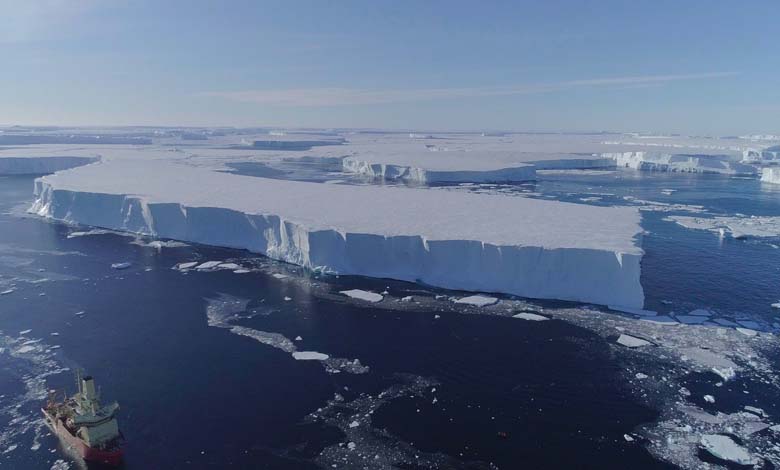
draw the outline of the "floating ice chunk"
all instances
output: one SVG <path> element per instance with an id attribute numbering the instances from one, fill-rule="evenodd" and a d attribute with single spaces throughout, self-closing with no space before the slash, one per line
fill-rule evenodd
<path id="1" fill-rule="evenodd" d="M 80 311 L 73 314 L 76 316 L 79 316 L 80 317 L 86 314 L 86 312 L 84 311 Z"/>
<path id="2" fill-rule="evenodd" d="M 271 276 L 277 279 L 284 279 L 290 276 L 287 276 L 289 275 L 279 273 L 275 273 Z"/>
<path id="3" fill-rule="evenodd" d="M 736 377 L 736 372 L 734 368 L 730 367 L 723 368 L 717 367 L 713 367 L 712 370 L 715 374 L 721 377 L 724 381 L 728 381 Z"/>
<path id="4" fill-rule="evenodd" d="M 291 297 L 287 296 L 285 296 L 284 299 L 284 301 L 291 301 L 292 299 Z"/>
<path id="5" fill-rule="evenodd" d="M 354 450 L 356 449 L 356 445 L 355 442 L 350 442 L 347 444 L 347 448 L 350 450 Z"/>
<path id="6" fill-rule="evenodd" d="M 747 405 L 742 408 L 747 411 L 762 417 L 767 417 L 766 412 L 762 409 L 757 407 L 749 406 L 751 405 Z"/>
<path id="7" fill-rule="evenodd" d="M 549 320 L 549 318 L 545 316 L 533 313 L 527 312 L 522 312 L 512 316 L 515 318 L 532 321 L 542 321 Z"/>
<path id="8" fill-rule="evenodd" d="M 749 337 L 753 337 L 757 335 L 758 333 L 757 331 L 752 329 L 740 327 L 737 327 L 736 330 L 741 333 Z"/>
<path id="9" fill-rule="evenodd" d="M 23 330 L 18 334 L 22 335 L 25 335 L 31 332 L 33 330 L 31 329 L 25 329 L 27 330 Z"/>
<path id="10" fill-rule="evenodd" d="M 706 402 L 711 403 L 715 403 L 715 398 L 711 395 L 704 395 L 703 398 Z"/>
<path id="11" fill-rule="evenodd" d="M 326 360 L 330 357 L 325 354 L 313 351 L 297 351 L 292 353 L 292 356 L 297 360 L 313 360 L 322 361 Z"/>
<path id="12" fill-rule="evenodd" d="M 648 378 L 648 375 L 645 374 L 640 372 L 641 373 L 636 373 L 635 376 L 637 379 L 642 380 Z"/>
<path id="13" fill-rule="evenodd" d="M 34 351 L 36 349 L 34 346 L 30 345 L 26 345 L 24 346 L 23 346 L 18 349 L 17 350 L 18 353 L 22 353 L 22 354 Z"/>
<path id="14" fill-rule="evenodd" d="M 373 292 L 356 289 L 341 291 L 339 292 L 351 298 L 362 300 L 373 303 L 379 302 L 383 300 L 383 296 L 379 294 Z"/>
<path id="15" fill-rule="evenodd" d="M 757 330 L 761 329 L 761 325 L 758 323 L 754 321 L 750 320 L 738 320 L 740 319 L 736 320 L 742 327 Z"/>
<path id="16" fill-rule="evenodd" d="M 776 309 L 780 309 L 780 302 L 775 302 L 777 303 L 772 303 L 771 306 L 772 307 Z"/>
<path id="17" fill-rule="evenodd" d="M 728 436 L 717 434 L 708 434 L 701 437 L 701 443 L 704 449 L 717 458 L 741 465 L 755 465 L 759 461 L 754 457 L 744 448 L 736 443 Z"/>
<path id="18" fill-rule="evenodd" d="M 0 291 L 0 295 L 8 295 L 14 292 L 16 290 L 12 288 L 10 289 L 5 290 L 1 292 Z"/>
<path id="19" fill-rule="evenodd" d="M 200 270 L 204 270 L 213 269 L 220 265 L 223 261 L 207 261 L 197 266 L 195 269 Z"/>
<path id="20" fill-rule="evenodd" d="M 238 274 L 242 274 L 251 273 L 251 270 L 242 268 L 240 269 L 233 270 L 233 273 Z"/>
<path id="21" fill-rule="evenodd" d="M 121 270 L 129 268 L 133 264 L 130 262 L 121 262 L 117 263 L 110 264 L 112 269 Z"/>
<path id="22" fill-rule="evenodd" d="M 218 266 L 219 270 L 220 269 L 234 270 L 241 269 L 241 266 L 237 264 L 233 263 L 220 263 Z"/>
<path id="23" fill-rule="evenodd" d="M 703 316 L 708 317 L 712 315 L 713 314 L 709 311 L 705 309 L 697 309 L 692 311 L 687 315 L 696 316 Z"/>
<path id="24" fill-rule="evenodd" d="M 712 319 L 712 321 L 722 326 L 734 327 L 738 326 L 737 323 L 731 321 L 726 319 L 720 318 L 714 318 L 716 319 Z"/>
<path id="25" fill-rule="evenodd" d="M 634 438 L 627 434 L 624 434 L 624 439 L 628 442 L 633 442 L 634 440 Z"/>
<path id="26" fill-rule="evenodd" d="M 744 423 L 742 427 L 742 433 L 746 435 L 751 435 L 759 432 L 771 427 L 769 424 L 759 421 L 749 421 Z"/>
<path id="27" fill-rule="evenodd" d="M 194 262 L 190 262 L 180 263 L 175 266 L 176 269 L 180 270 L 184 270 L 193 268 L 199 264 L 200 263 L 196 261 Z"/>
<path id="28" fill-rule="evenodd" d="M 479 307 L 482 307 L 496 304 L 499 300 L 497 298 L 480 295 L 474 295 L 472 296 L 464 297 L 454 301 L 457 304 L 462 304 L 471 305 Z"/>
<path id="29" fill-rule="evenodd" d="M 297 336 L 293 339 L 296 341 L 301 341 L 304 339 L 300 336 Z"/>
<path id="30" fill-rule="evenodd" d="M 768 427 L 770 430 L 776 433 L 780 433 L 780 424 L 779 424 Z"/>
<path id="31" fill-rule="evenodd" d="M 639 338 L 629 335 L 625 334 L 621 334 L 617 340 L 617 343 L 630 348 L 636 348 L 651 345 L 652 343 L 643 339 Z"/>
<path id="32" fill-rule="evenodd" d="M 349 424 L 349 428 L 354 428 L 359 426 L 359 422 L 357 421 L 353 421 Z"/>
<path id="33" fill-rule="evenodd" d="M 402 298 L 399 300 L 402 302 L 411 302 L 413 300 L 413 296 L 406 296 Z"/>
<path id="34" fill-rule="evenodd" d="M 703 316 L 691 315 L 676 315 L 676 319 L 680 322 L 686 324 L 701 324 L 707 321 L 708 317 Z"/>

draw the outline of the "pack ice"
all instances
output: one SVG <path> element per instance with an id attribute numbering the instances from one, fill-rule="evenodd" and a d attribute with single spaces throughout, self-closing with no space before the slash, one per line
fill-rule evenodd
<path id="1" fill-rule="evenodd" d="M 35 185 L 36 201 L 32 210 L 45 217 L 99 227 L 139 233 L 157 237 L 251 250 L 269 257 L 326 272 L 390 278 L 461 290 L 503 293 L 528 297 L 568 300 L 642 308 L 644 296 L 640 281 L 640 215 L 634 207 L 597 207 L 542 200 L 460 192 L 379 186 L 331 185 L 237 175 L 215 171 L 220 165 L 200 163 L 189 154 L 124 148 L 120 151 L 105 151 L 99 164 L 83 166 L 37 179 Z"/>

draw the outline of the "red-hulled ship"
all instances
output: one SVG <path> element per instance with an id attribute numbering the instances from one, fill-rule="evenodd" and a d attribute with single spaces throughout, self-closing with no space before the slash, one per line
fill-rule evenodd
<path id="1" fill-rule="evenodd" d="M 95 388 L 94 379 L 90 376 L 86 376 L 78 380 L 79 392 L 71 397 L 67 397 L 61 402 L 57 401 L 54 392 L 51 393 L 45 407 L 42 410 L 47 424 L 56 435 L 67 445 L 76 451 L 86 461 L 97 462 L 117 467 L 122 461 L 124 438 L 120 431 L 115 416 L 119 409 L 119 405 L 115 402 L 105 406 L 100 405 L 99 396 Z"/>

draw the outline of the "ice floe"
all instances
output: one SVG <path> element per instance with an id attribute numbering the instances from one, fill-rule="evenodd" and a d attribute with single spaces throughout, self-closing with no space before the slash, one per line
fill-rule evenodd
<path id="1" fill-rule="evenodd" d="M 362 300 L 368 302 L 374 303 L 379 302 L 383 300 L 383 295 L 379 294 L 373 292 L 355 289 L 340 291 L 340 293 L 347 296 L 351 298 Z"/>
<path id="2" fill-rule="evenodd" d="M 532 321 L 545 321 L 550 319 L 545 316 L 534 313 L 528 312 L 522 312 L 511 316 L 515 318 Z"/>
<path id="3" fill-rule="evenodd" d="M 481 295 L 473 295 L 458 299 L 454 301 L 457 304 L 461 304 L 474 306 L 479 307 L 483 307 L 496 304 L 499 301 L 498 298 Z"/>
<path id="4" fill-rule="evenodd" d="M 292 356 L 297 360 L 310 360 L 323 361 L 329 359 L 329 355 L 313 351 L 297 351 L 292 353 Z"/>
<path id="5" fill-rule="evenodd" d="M 729 436 L 717 434 L 709 434 L 702 436 L 701 441 L 702 447 L 711 454 L 717 458 L 741 465 L 753 465 L 758 463 L 758 459 L 751 455 L 746 449 L 739 445 Z"/>
<path id="6" fill-rule="evenodd" d="M 652 343 L 643 339 L 629 335 L 625 334 L 621 334 L 617 340 L 618 344 L 631 348 L 636 348 L 651 345 Z"/>
<path id="7" fill-rule="evenodd" d="M 734 239 L 776 237 L 780 236 L 780 217 L 776 216 L 743 216 L 737 215 L 728 217 L 714 217 L 708 218 L 684 216 L 669 216 L 663 220 L 672 221 L 688 229 L 706 230 L 718 234 L 730 234 Z"/>

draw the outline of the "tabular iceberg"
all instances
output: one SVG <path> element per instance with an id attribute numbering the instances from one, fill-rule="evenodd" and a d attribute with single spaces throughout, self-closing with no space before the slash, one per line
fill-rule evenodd
<path id="1" fill-rule="evenodd" d="M 761 181 L 767 182 L 769 183 L 780 184 L 780 167 L 767 167 L 762 170 Z"/>
<path id="2" fill-rule="evenodd" d="M 161 237 L 249 250 L 315 270 L 413 281 L 446 288 L 512 294 L 526 297 L 568 300 L 642 308 L 644 299 L 640 278 L 640 214 L 635 208 L 622 207 L 608 208 L 531 199 L 419 189 L 366 186 L 336 186 L 233 175 L 159 159 L 110 158 L 97 165 L 90 165 L 36 179 L 34 212 L 50 218 Z"/>
<path id="3" fill-rule="evenodd" d="M 758 172 L 753 166 L 736 161 L 736 158 L 728 155 L 700 155 L 642 152 L 619 152 L 617 153 L 607 153 L 603 156 L 614 159 L 618 167 L 632 168 L 639 170 L 673 172 L 704 173 L 715 173 L 733 175 L 754 175 Z"/>
<path id="4" fill-rule="evenodd" d="M 99 159 L 96 157 L 60 156 L 22 157 L 10 157 L 0 156 L 0 175 L 32 175 L 52 173 L 92 163 Z"/>

